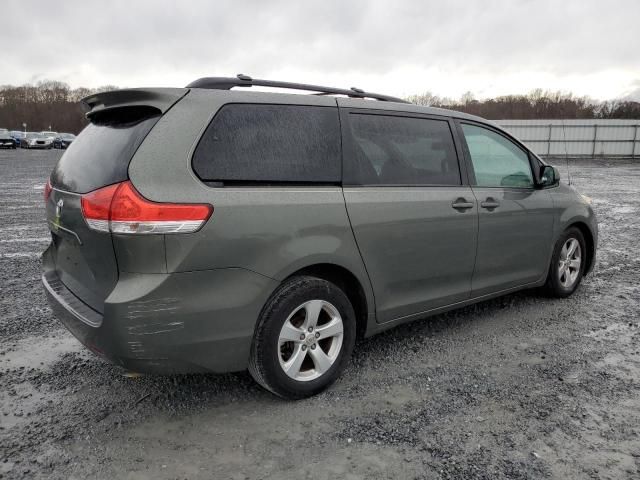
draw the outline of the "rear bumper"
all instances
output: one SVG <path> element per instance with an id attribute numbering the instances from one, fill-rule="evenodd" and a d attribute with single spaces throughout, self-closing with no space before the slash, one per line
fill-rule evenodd
<path id="1" fill-rule="evenodd" d="M 244 269 L 234 268 L 167 274 L 141 274 L 121 273 L 117 285 L 105 301 L 103 313 L 97 312 L 86 305 L 60 282 L 52 261 L 45 252 L 43 256 L 44 272 L 42 279 L 50 303 L 55 315 L 80 342 L 93 352 L 128 370 L 144 373 L 232 372 L 246 369 L 255 325 L 262 307 L 277 284 L 275 280 Z"/>

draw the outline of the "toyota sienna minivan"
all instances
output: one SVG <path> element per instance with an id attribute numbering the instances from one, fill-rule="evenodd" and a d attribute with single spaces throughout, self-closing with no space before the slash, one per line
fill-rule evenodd
<path id="1" fill-rule="evenodd" d="M 97 94 L 83 99 L 90 123 L 66 151 L 54 169 L 45 190 L 46 216 L 53 240 L 43 255 L 43 282 L 55 314 L 87 348 L 127 370 L 146 373 L 229 372 L 248 369 L 258 383 L 278 396 L 294 399 L 313 395 L 330 385 L 346 366 L 358 337 L 366 337 L 399 324 L 522 289 L 540 287 L 556 298 L 571 295 L 595 263 L 598 226 L 588 198 L 559 182 L 559 173 L 507 132 L 482 118 L 447 110 L 415 106 L 397 98 L 367 92 L 255 79 L 240 74 L 237 78 L 201 78 L 185 88 L 128 89 Z M 297 94 L 255 91 L 254 86 L 295 90 Z"/>

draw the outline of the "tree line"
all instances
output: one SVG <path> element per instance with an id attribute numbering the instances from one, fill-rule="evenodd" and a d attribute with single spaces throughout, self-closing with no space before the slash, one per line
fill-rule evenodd
<path id="1" fill-rule="evenodd" d="M 590 118 L 607 119 L 611 118 L 630 119 L 640 119 L 640 102 L 626 100 L 594 101 L 586 97 L 578 97 L 568 93 L 545 91 L 538 89 L 524 95 L 510 95 L 481 100 L 476 99 L 471 93 L 467 93 L 457 100 L 438 96 L 428 92 L 423 94 L 410 96 L 406 99 L 418 105 L 437 107 L 461 111 L 490 119 L 583 119 Z M 47 80 L 32 84 L 17 86 L 8 85 L 0 86 L 0 127 L 12 130 L 23 130 L 23 123 L 27 124 L 27 131 L 53 130 L 60 132 L 79 133 L 87 123 L 80 100 L 85 97 L 94 93 L 117 89 L 109 85 L 95 89 L 81 88 L 72 89 L 69 85 L 63 82 Z"/>
<path id="2" fill-rule="evenodd" d="M 412 95 L 406 99 L 419 105 L 436 107 L 460 111 L 493 120 L 510 119 L 640 119 L 640 102 L 619 99 L 600 102 L 595 101 L 586 97 L 577 97 L 570 93 L 546 91 L 536 89 L 525 95 L 510 95 L 478 101 L 470 92 L 466 93 L 458 100 L 437 96 L 429 92 L 419 95 Z"/>
<path id="3" fill-rule="evenodd" d="M 106 86 L 95 89 L 81 88 L 72 89 L 69 85 L 63 82 L 46 80 L 39 82 L 35 85 L 29 84 L 17 86 L 8 85 L 0 86 L 0 128 L 6 128 L 10 130 L 24 130 L 23 124 L 26 124 L 27 131 L 37 131 L 50 130 L 78 134 L 88 122 L 85 117 L 85 112 L 79 100 L 94 93 L 118 89 L 114 86 Z"/>

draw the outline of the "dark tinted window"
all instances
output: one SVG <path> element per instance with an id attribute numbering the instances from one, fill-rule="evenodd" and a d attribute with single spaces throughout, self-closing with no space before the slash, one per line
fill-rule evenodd
<path id="1" fill-rule="evenodd" d="M 128 165 L 136 150 L 160 117 L 156 109 L 122 108 L 93 118 L 91 122 L 70 145 L 56 166 L 51 176 L 51 182 L 54 187 L 67 191 L 85 193 L 107 185 L 126 180 L 128 176 Z"/>
<path id="2" fill-rule="evenodd" d="M 345 176 L 345 183 L 364 185 L 460 185 L 461 181 L 456 152 L 448 121 L 383 115 L 350 114 L 350 126 L 353 139 Z"/>
<path id="3" fill-rule="evenodd" d="M 222 108 L 209 125 L 194 154 L 193 161 L 194 171 L 202 180 L 232 184 L 261 182 L 270 183 L 288 182 L 293 183 L 339 183 L 341 178 L 340 143 L 340 132 L 337 108 L 305 106 L 248 104 L 230 104 Z"/>

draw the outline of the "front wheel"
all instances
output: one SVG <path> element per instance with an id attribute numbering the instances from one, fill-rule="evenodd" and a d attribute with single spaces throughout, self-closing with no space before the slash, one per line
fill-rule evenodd
<path id="1" fill-rule="evenodd" d="M 582 233 L 578 228 L 573 227 L 566 230 L 560 237 L 556 243 L 545 287 L 546 291 L 552 296 L 560 298 L 565 298 L 571 295 L 578 287 L 582 279 L 584 272 L 586 256 L 586 251 L 584 237 Z"/>
<path id="2" fill-rule="evenodd" d="M 354 346 L 356 330 L 354 310 L 349 300 L 342 290 L 332 283 L 316 277 L 302 276 L 285 281 L 270 298 L 263 309 L 254 337 L 249 364 L 249 371 L 257 382 L 272 393 L 287 399 L 298 399 L 311 396 L 325 389 L 335 381 L 347 364 Z"/>

